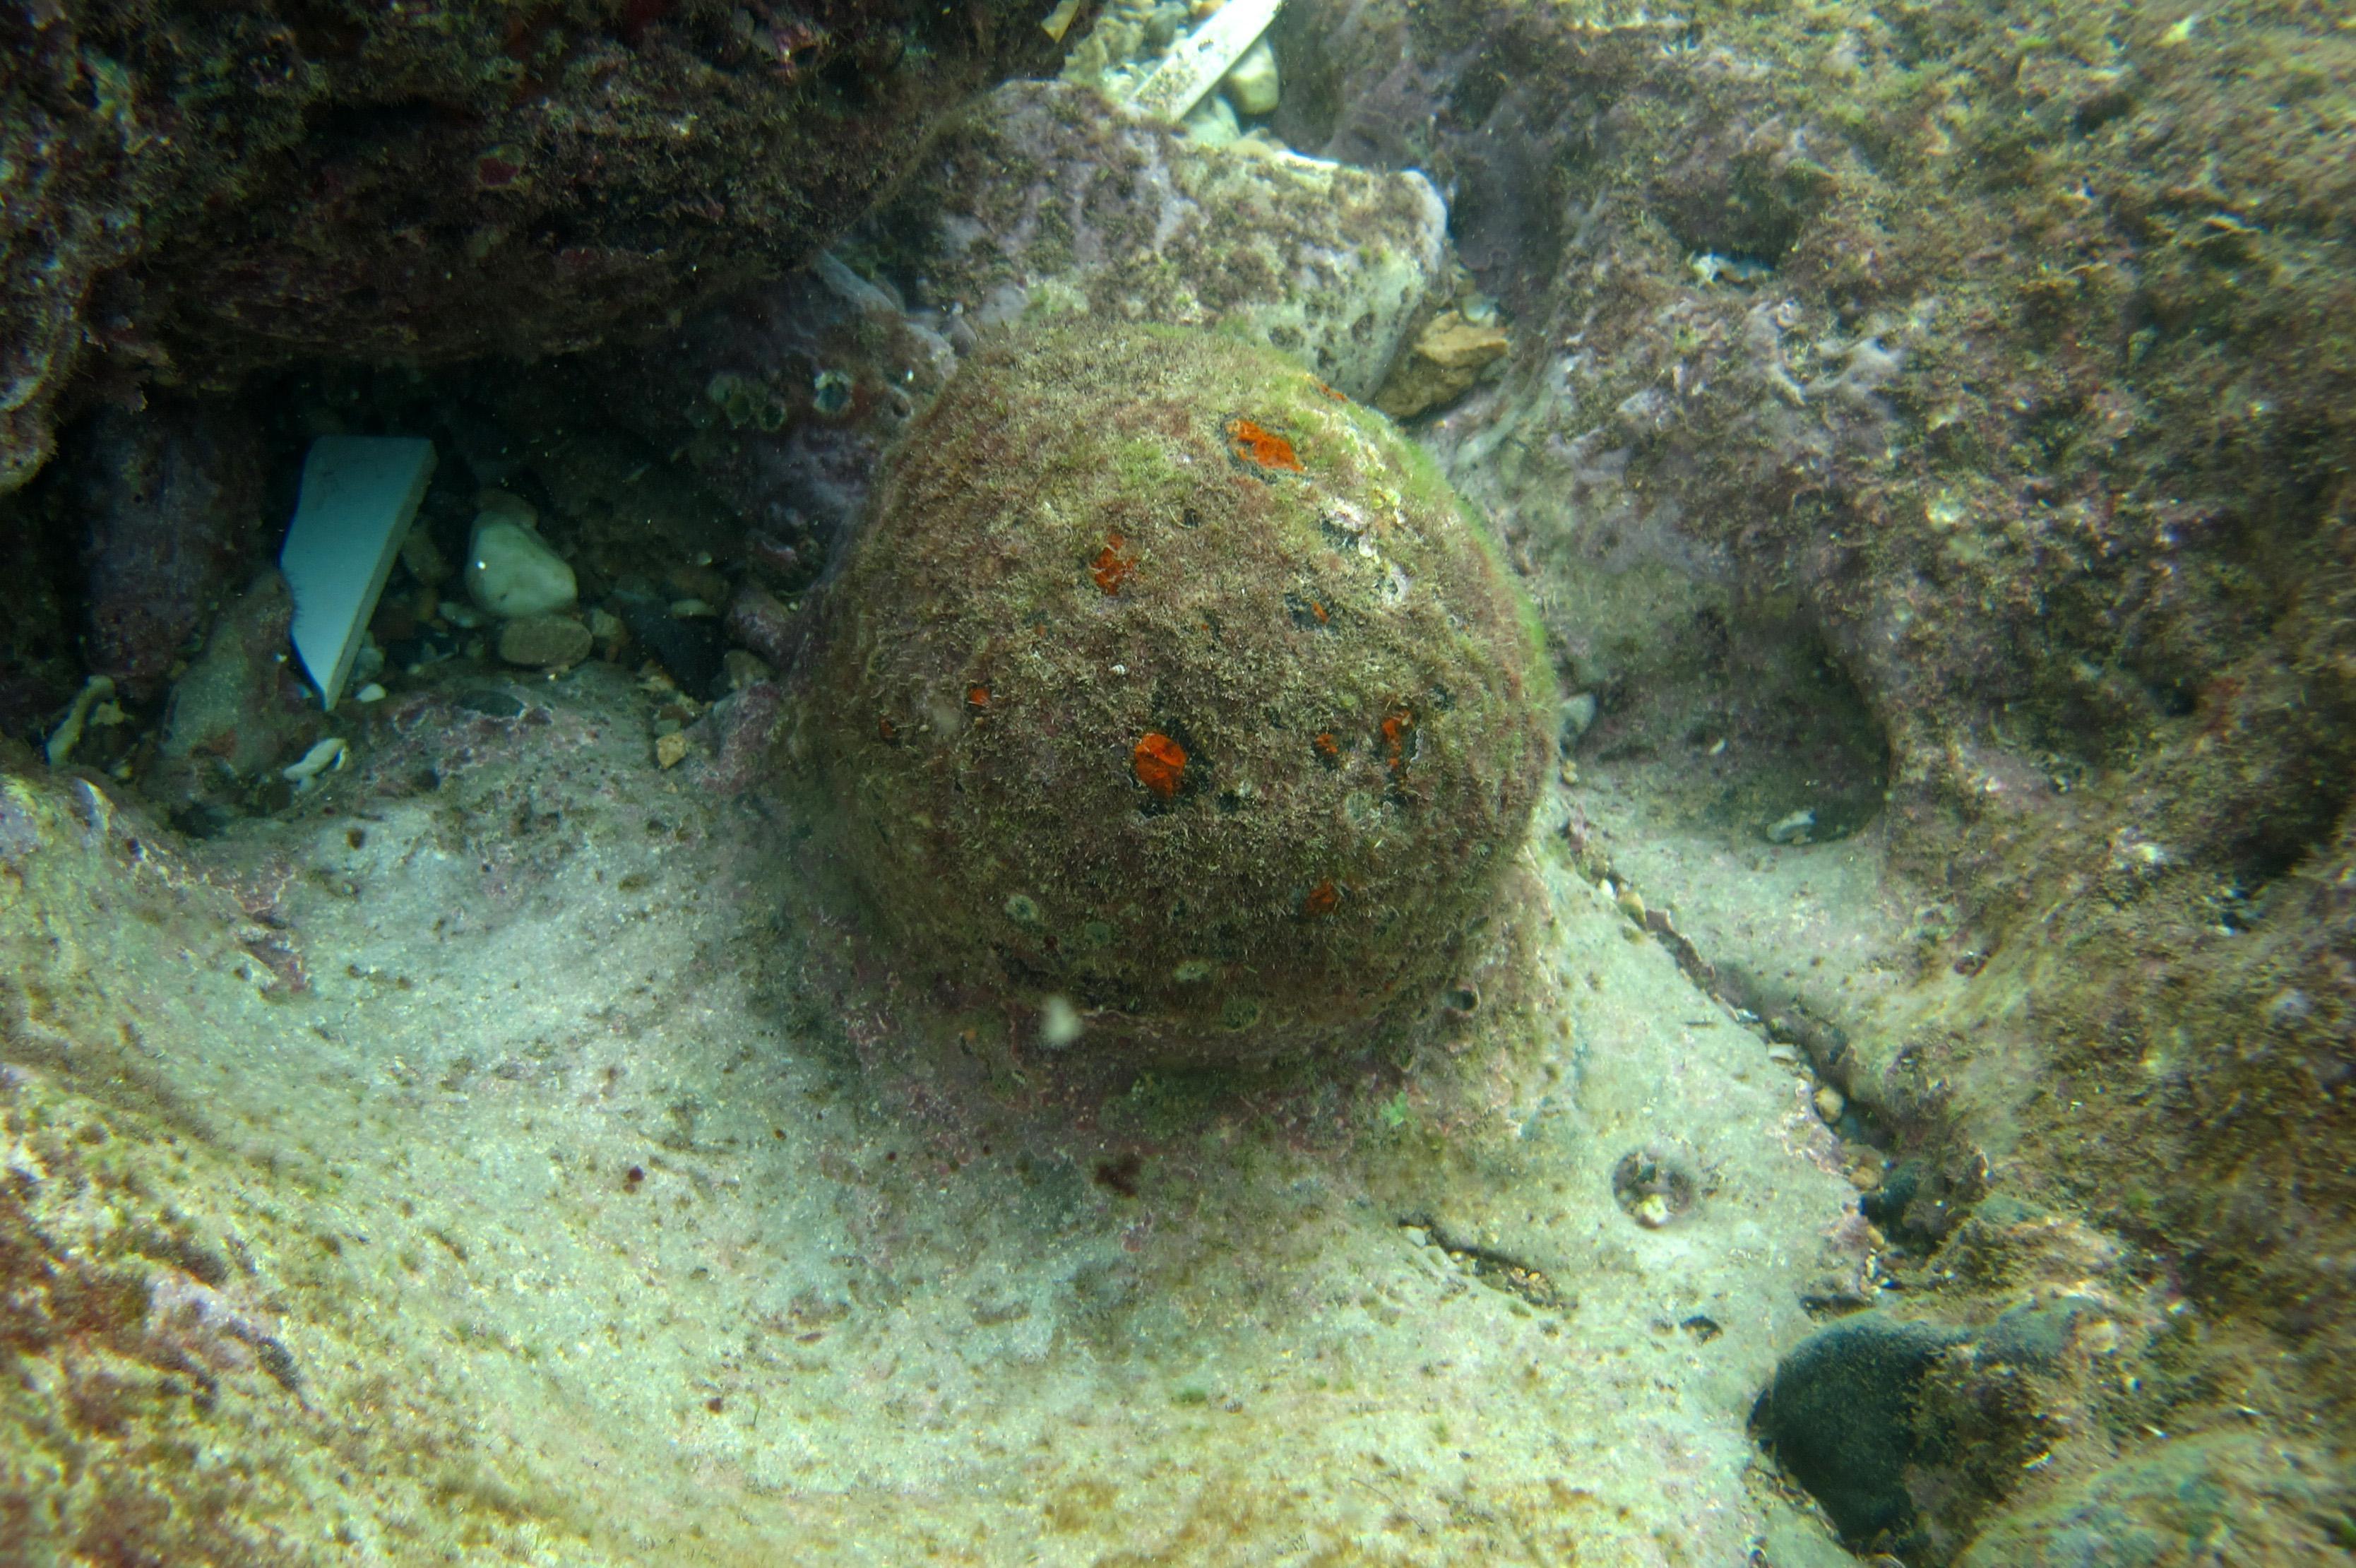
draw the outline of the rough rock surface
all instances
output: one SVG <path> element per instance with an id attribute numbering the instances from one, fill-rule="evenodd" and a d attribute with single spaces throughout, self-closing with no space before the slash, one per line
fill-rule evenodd
<path id="1" fill-rule="evenodd" d="M 2053 1496 L 1989 1532 L 1961 1559 L 1961 1568 L 2074 1568 L 2092 1563 L 2109 1568 L 2189 1568 L 2222 1554 L 2254 1563 L 2341 1563 L 2351 1558 L 2349 1520 L 2356 1501 L 2343 1462 L 2306 1444 L 2272 1441 L 2254 1434 L 2225 1431 L 2184 1434 L 2136 1461 L 2057 1487 Z"/>
<path id="2" fill-rule="evenodd" d="M 157 398 L 141 411 L 102 409 L 84 426 L 70 457 L 69 501 L 80 526 L 86 607 L 83 659 L 91 673 L 106 674 L 134 699 L 151 699 L 192 638 L 208 626 L 225 592 L 252 572 L 263 536 L 259 446 L 250 428 L 227 405 Z"/>
<path id="3" fill-rule="evenodd" d="M 1906 1159 L 1915 1184 L 1893 1267 L 1965 1298 L 2014 1287 L 1954 1273 L 1955 1219 L 1993 1195 L 2093 1225 L 2165 1261 L 2208 1330 L 2167 1376 L 2145 1361 L 2143 1426 L 2167 1432 L 2256 1409 L 2351 1434 L 2356 1196 L 2351 1181 L 2356 852 L 2356 38 L 2329 13 L 2290 3 L 2209 15 L 2123 5 L 1735 8 L 1646 20 L 1624 6 L 1307 0 L 1279 24 L 1288 83 L 1275 125 L 1295 145 L 1435 176 L 1465 265 L 1503 306 L 1515 347 L 1504 374 L 1431 427 L 1452 478 L 1497 517 L 1564 656 L 1569 685 L 1600 698 L 1579 753 L 1589 862 L 1677 911 L 1720 993 L 1761 1013 L 1847 1091 L 1843 1134 Z M 2052 1466 L 2108 1464 L 2099 1440 L 2078 1436 Z"/>
<path id="4" fill-rule="evenodd" d="M 1347 394 L 1370 396 L 1447 268 L 1444 209 L 1420 175 L 1372 173 L 1293 157 L 1257 143 L 1239 150 L 1209 149 L 1168 127 L 1127 117 L 1093 89 L 1069 83 L 1010 83 L 975 105 L 932 146 L 891 202 L 814 269 L 719 301 L 645 346 L 594 356 L 583 381 L 595 416 L 674 454 L 742 519 L 742 554 L 761 580 L 789 592 L 817 577 L 865 503 L 878 459 L 980 338 L 1033 309 L 1085 310 L 1103 319 L 1213 327 L 1288 350 Z"/>
<path id="5" fill-rule="evenodd" d="M 1369 400 L 1446 266 L 1445 209 L 1429 181 L 1415 172 L 1376 173 L 1301 156 L 1257 141 L 1209 149 L 1168 127 L 1121 113 L 1093 89 L 1059 81 L 1007 84 L 954 126 L 876 225 L 893 241 L 892 263 L 926 279 L 926 302 L 982 327 L 1012 319 L 1033 304 L 1087 313 L 1093 319 L 1218 327 L 1285 349 L 1351 397 Z"/>
<path id="6" fill-rule="evenodd" d="M 1031 1004 L 1059 994 L 1126 1050 L 1179 1058 L 1266 1057 L 1370 1040 L 1425 1009 L 1471 960 L 1471 934 L 1522 837 L 1536 797 L 1554 703 L 1516 589 L 1452 493 L 1396 433 L 1280 355 L 1206 334 L 1096 326 L 1015 334 L 976 353 L 887 465 L 875 513 L 830 592 L 811 697 L 819 716 L 813 742 L 849 818 L 847 854 L 914 971 Z"/>
<path id="7" fill-rule="evenodd" d="M 782 591 L 800 590 L 817 579 L 865 505 L 880 455 L 956 368 L 956 353 L 927 316 L 912 316 L 902 299 L 830 256 L 814 269 L 750 290 L 692 315 L 675 330 L 639 348 L 591 356 L 586 419 L 626 430 L 662 453 L 676 453 L 683 468 L 731 510 L 729 547 L 758 581 Z M 637 524 L 636 509 L 626 509 L 622 522 Z"/>
<path id="8" fill-rule="evenodd" d="M 13 0 L 0 9 L 0 40 L 12 62 L 0 94 L 0 491 L 23 482 L 51 451 L 60 400 L 77 376 L 121 390 L 151 376 L 228 385 L 247 370 L 308 356 L 416 362 L 494 354 L 536 357 L 594 343 L 611 331 L 658 328 L 694 299 L 798 263 L 855 219 L 947 109 L 1053 51 L 1031 5 L 1002 0 L 954 8 L 860 0 L 737 6 L 722 0 L 565 0 L 529 8 L 476 0 L 412 11 L 346 0 L 132 6 Z"/>
<path id="9" fill-rule="evenodd" d="M 322 721 L 316 701 L 302 684 L 287 654 L 294 606 L 284 577 L 272 569 L 233 599 L 214 625 L 202 653 L 172 689 L 160 736 L 155 776 L 146 782 L 150 795 L 175 810 L 222 808 L 274 791 L 282 801 L 284 790 L 273 770 L 317 733 Z"/>

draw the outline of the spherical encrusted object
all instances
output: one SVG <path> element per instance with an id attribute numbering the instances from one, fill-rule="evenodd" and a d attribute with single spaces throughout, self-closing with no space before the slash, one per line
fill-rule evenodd
<path id="1" fill-rule="evenodd" d="M 1526 829 L 1547 751 L 1535 625 L 1493 551 L 1430 463 L 1387 424 L 1279 356 L 1219 337 L 1095 325 L 1024 332 L 987 346 L 960 371 L 886 464 L 873 515 L 830 593 L 814 702 L 818 738 L 845 822 L 846 856 L 901 960 L 969 1000 L 1068 1001 L 1081 1011 L 1088 1041 L 1150 1055 L 1209 1060 L 1262 1058 L 1357 1042 L 1430 1009 Z"/>

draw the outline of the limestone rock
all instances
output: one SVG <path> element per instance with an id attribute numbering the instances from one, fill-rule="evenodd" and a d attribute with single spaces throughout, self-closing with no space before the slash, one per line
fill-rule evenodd
<path id="1" fill-rule="evenodd" d="M 139 413 L 119 406 L 102 409 L 69 445 L 70 480 L 76 507 L 89 521 L 80 553 L 85 571 L 87 658 L 91 670 L 108 673 L 134 699 L 150 698 L 212 610 L 251 573 L 254 525 L 261 509 L 260 458 L 253 432 L 227 404 L 157 393 Z"/>
<path id="2" fill-rule="evenodd" d="M 1510 344 L 1506 334 L 1493 323 L 1474 322 L 1459 310 L 1451 309 L 1433 317 L 1392 369 L 1374 400 L 1376 406 L 1396 418 L 1408 419 L 1453 401 L 1474 384 L 1483 368 L 1506 354 Z"/>
<path id="3" fill-rule="evenodd" d="M 2270 1441 L 2258 1434 L 2225 1431 L 2173 1439 L 2095 1473 L 2063 1484 L 2048 1498 L 2002 1521 L 1976 1540 L 1961 1559 L 1961 1568 L 2058 1568 L 2097 1562 L 2124 1568 L 2159 1568 L 2199 1562 L 2207 1542 L 2230 1542 L 2234 1561 L 2275 1563 L 2345 1562 L 2350 1541 L 2347 1521 L 2356 1500 L 2345 1466 L 2307 1444 Z"/>
<path id="4" fill-rule="evenodd" d="M 1064 83 L 1008 84 L 947 137 L 881 227 L 886 232 L 919 235 L 907 269 L 929 278 L 937 299 L 982 327 L 1017 317 L 1033 304 L 1085 311 L 1098 321 L 1147 321 L 1234 329 L 1291 354 L 1348 396 L 1370 399 L 1445 267 L 1447 212 L 1436 191 L 1419 172 L 1376 173 L 1298 156 L 1253 137 L 1214 150 L 1167 126 L 1123 117 L 1093 90 Z"/>
<path id="5" fill-rule="evenodd" d="M 323 719 L 308 699 L 286 651 L 294 608 L 284 577 L 272 569 L 230 604 L 210 632 L 202 654 L 171 692 L 150 791 L 170 806 L 228 803 L 256 780 L 270 776 L 282 758 L 316 737 Z"/>
<path id="6" fill-rule="evenodd" d="M 613 329 L 658 327 L 682 305 L 798 263 L 842 231 L 978 88 L 1046 65 L 1057 50 L 1031 0 L 982 0 L 954 27 L 866 3 L 796 12 L 682 6 L 561 0 L 526 15 L 493 0 L 435 6 L 431 26 L 364 0 L 223 6 L 182 0 L 132 10 L 74 0 L 47 0 L 8 10 L 8 72 L 0 81 L 0 160 L 10 199 L 1 213 L 0 494 L 30 478 L 77 408 L 145 381 L 235 383 L 253 370 L 316 358 L 412 365 L 500 354 L 526 360 L 586 348 Z"/>

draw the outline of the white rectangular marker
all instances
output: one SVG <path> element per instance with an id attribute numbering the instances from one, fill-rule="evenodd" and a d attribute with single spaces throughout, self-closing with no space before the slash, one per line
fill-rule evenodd
<path id="1" fill-rule="evenodd" d="M 294 598 L 293 641 L 304 665 L 330 711 L 342 692 L 397 553 L 425 492 L 437 458 L 431 440 L 405 437 L 327 436 L 315 440 L 306 457 L 296 510 L 279 558 Z"/>
<path id="2" fill-rule="evenodd" d="M 1174 123 L 1180 121 L 1215 87 L 1268 28 L 1280 7 L 1282 0 L 1231 0 L 1177 45 L 1130 99 L 1135 107 Z"/>

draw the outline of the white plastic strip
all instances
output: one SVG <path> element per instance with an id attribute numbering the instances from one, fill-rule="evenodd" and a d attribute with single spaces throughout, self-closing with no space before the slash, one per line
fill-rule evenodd
<path id="1" fill-rule="evenodd" d="M 1137 108 L 1173 123 L 1181 120 L 1216 85 L 1267 29 L 1280 8 L 1281 0 L 1227 0 L 1226 4 L 1176 46 L 1130 99 Z"/>
<path id="2" fill-rule="evenodd" d="M 279 558 L 294 602 L 292 637 L 297 652 L 328 710 L 342 692 L 396 554 L 427 489 L 436 461 L 433 443 L 423 438 L 328 436 L 315 440 L 306 458 L 295 512 Z"/>

